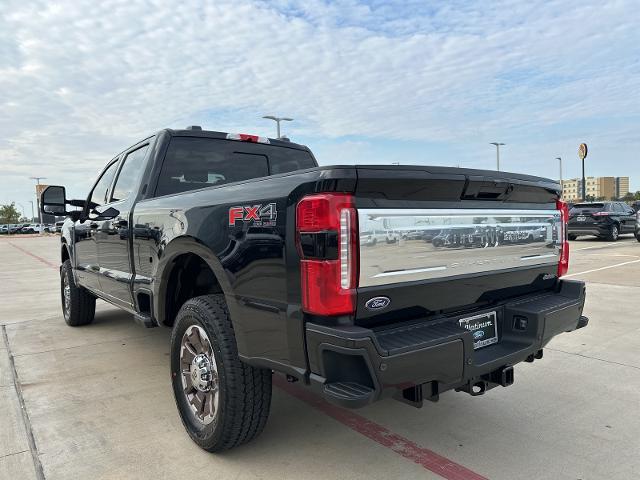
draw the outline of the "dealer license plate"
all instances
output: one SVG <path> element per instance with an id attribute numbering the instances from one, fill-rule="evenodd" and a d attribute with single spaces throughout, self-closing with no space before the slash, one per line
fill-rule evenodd
<path id="1" fill-rule="evenodd" d="M 485 347 L 498 342 L 497 330 L 496 313 L 495 311 L 486 313 L 465 318 L 459 320 L 459 325 L 472 333 L 474 349 Z"/>

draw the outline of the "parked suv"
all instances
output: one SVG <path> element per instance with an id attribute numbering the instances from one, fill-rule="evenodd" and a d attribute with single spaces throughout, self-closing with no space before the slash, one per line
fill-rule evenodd
<path id="1" fill-rule="evenodd" d="M 580 235 L 594 235 L 612 241 L 616 241 L 620 234 L 632 233 L 636 232 L 637 219 L 636 214 L 631 207 L 622 202 L 594 202 L 574 204 L 569 213 L 568 232 L 569 240 L 574 240 Z"/>

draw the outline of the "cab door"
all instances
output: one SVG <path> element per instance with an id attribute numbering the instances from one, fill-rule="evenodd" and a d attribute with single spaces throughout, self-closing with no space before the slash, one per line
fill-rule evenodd
<path id="1" fill-rule="evenodd" d="M 113 186 L 108 197 L 107 214 L 99 224 L 96 234 L 100 271 L 101 275 L 100 280 L 102 291 L 113 302 L 125 308 L 134 309 L 134 301 L 132 293 L 132 282 L 134 274 L 131 253 L 132 238 L 130 224 L 130 218 L 139 188 L 141 174 L 144 168 L 149 146 L 148 142 L 142 145 L 137 145 L 124 154 Z"/>
<path id="2" fill-rule="evenodd" d="M 107 195 L 115 175 L 119 157 L 110 162 L 100 175 L 90 192 L 82 219 L 75 222 L 73 231 L 74 265 L 78 284 L 94 291 L 100 291 L 100 271 L 96 239 L 99 219 L 99 211 L 107 202 Z"/>

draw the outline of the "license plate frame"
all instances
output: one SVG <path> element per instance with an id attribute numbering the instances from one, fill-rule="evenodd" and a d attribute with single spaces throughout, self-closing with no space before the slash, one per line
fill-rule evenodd
<path id="1" fill-rule="evenodd" d="M 491 311 L 469 317 L 462 318 L 458 320 L 459 326 L 471 332 L 473 340 L 473 348 L 476 350 L 498 343 L 497 315 L 496 311 Z"/>

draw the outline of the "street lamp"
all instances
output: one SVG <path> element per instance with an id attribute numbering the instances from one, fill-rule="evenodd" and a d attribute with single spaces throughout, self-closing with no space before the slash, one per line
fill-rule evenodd
<path id="1" fill-rule="evenodd" d="M 38 218 L 40 230 L 41 231 L 43 230 L 42 225 L 42 220 L 40 210 L 39 200 L 38 195 L 36 189 L 36 204 L 38 207 Z M 41 184 L 40 183 L 40 180 L 46 179 L 46 177 L 39 177 L 33 176 L 29 179 L 35 180 L 37 185 Z"/>
<path id="2" fill-rule="evenodd" d="M 292 118 L 284 117 L 278 117 L 270 115 L 266 115 L 268 116 L 264 116 L 261 118 L 268 119 L 275 121 L 277 125 L 277 137 L 275 138 L 280 139 L 281 137 L 280 121 L 293 121 L 293 119 Z"/>
<path id="3" fill-rule="evenodd" d="M 556 161 L 557 159 L 559 162 L 559 176 L 560 184 L 562 185 L 563 178 L 562 171 L 562 161 L 561 157 L 556 157 Z"/>
<path id="4" fill-rule="evenodd" d="M 31 200 L 30 200 L 32 213 L 32 214 L 31 220 L 32 222 L 35 217 L 34 212 L 34 202 Z"/>
<path id="5" fill-rule="evenodd" d="M 491 142 L 489 143 L 496 146 L 496 157 L 497 167 L 497 171 L 500 171 L 500 146 L 504 146 L 505 144 L 506 143 L 495 142 Z"/>

